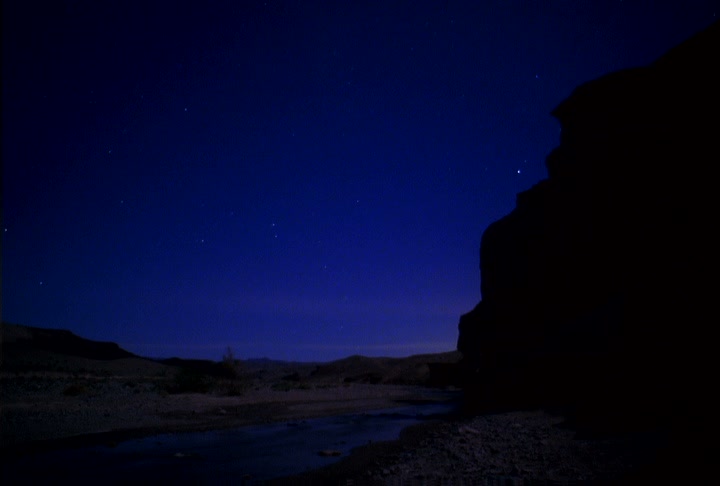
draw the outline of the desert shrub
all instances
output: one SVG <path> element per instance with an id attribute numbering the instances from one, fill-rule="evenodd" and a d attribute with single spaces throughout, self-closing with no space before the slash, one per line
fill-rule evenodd
<path id="1" fill-rule="evenodd" d="M 240 383 L 241 371 L 241 361 L 234 357 L 232 349 L 228 347 L 220 362 L 205 360 L 170 358 L 164 363 L 181 368 L 164 389 L 169 393 L 206 393 L 210 392 L 232 396 L 242 394 L 246 386 Z"/>
<path id="2" fill-rule="evenodd" d="M 225 380 L 218 384 L 217 391 L 218 394 L 226 396 L 239 396 L 243 395 L 248 386 L 241 382 L 234 380 Z"/>
<path id="3" fill-rule="evenodd" d="M 282 380 L 277 382 L 276 382 L 271 385 L 272 390 L 280 391 L 301 390 L 308 390 L 312 388 L 308 383 L 304 382 Z"/>
<path id="4" fill-rule="evenodd" d="M 66 396 L 78 396 L 87 393 L 88 391 L 87 387 L 81 384 L 71 384 L 64 389 L 63 394 Z"/>
<path id="5" fill-rule="evenodd" d="M 380 384 L 383 379 L 383 374 L 374 372 L 369 372 L 358 375 L 345 377 L 343 381 L 345 383 L 353 383 L 376 384 Z"/>
<path id="6" fill-rule="evenodd" d="M 128 380 L 123 383 L 123 387 L 132 390 L 133 395 L 134 394 L 138 394 L 142 393 L 144 387 L 139 383 L 137 382 Z"/>
<path id="7" fill-rule="evenodd" d="M 286 381 L 280 381 L 272 384 L 271 387 L 272 390 L 281 391 L 288 391 L 297 388 L 297 386 L 295 383 Z"/>
<path id="8" fill-rule="evenodd" d="M 191 393 L 208 393 L 211 388 L 211 381 L 208 376 L 197 371 L 185 368 L 181 368 L 176 375 L 173 381 L 168 385 L 167 390 L 170 394 Z"/>
<path id="9" fill-rule="evenodd" d="M 228 347 L 220 362 L 214 371 L 214 375 L 223 378 L 228 378 L 230 379 L 239 378 L 241 369 L 240 360 L 235 358 L 232 348 Z"/>
<path id="10" fill-rule="evenodd" d="M 336 383 L 320 383 L 313 386 L 317 389 L 334 389 L 340 387 L 340 384 Z M 342 386 L 350 386 L 347 383 Z"/>

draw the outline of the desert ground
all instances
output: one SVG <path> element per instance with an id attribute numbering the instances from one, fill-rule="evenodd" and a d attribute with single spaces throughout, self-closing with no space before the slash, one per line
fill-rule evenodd
<path id="1" fill-rule="evenodd" d="M 3 325 L 3 364 L 0 370 L 1 437 L 3 450 L 34 450 L 92 438 L 143 435 L 170 431 L 201 430 L 297 419 L 392 407 L 401 401 L 438 400 L 438 390 L 419 386 L 427 375 L 427 359 L 456 360 L 454 353 L 439 356 L 417 357 L 411 360 L 352 357 L 332 363 L 288 363 L 266 360 L 218 363 L 176 359 L 161 362 L 133 356 L 110 359 L 93 359 L 78 355 L 89 354 L 74 342 L 72 354 L 65 354 L 47 346 L 37 346 L 22 326 Z"/>
<path id="2" fill-rule="evenodd" d="M 175 361 L 159 362 L 134 356 L 112 359 L 91 359 L 73 347 L 74 354 L 64 354 L 48 346 L 34 346 L 32 333 L 20 326 L 3 325 L 3 362 L 0 371 L 0 438 L 3 461 L 34 452 L 97 443 L 113 444 L 125 439 L 161 433 L 217 429 L 389 408 L 405 403 L 442 401 L 461 393 L 456 388 L 428 386 L 429 362 L 451 364 L 460 359 L 458 353 L 416 356 L 402 359 L 353 357 L 329 363 L 232 362 L 232 374 L 212 373 L 223 369 L 220 361 L 208 369 L 206 363 Z M 657 438 L 645 436 L 583 438 L 570 428 L 563 427 L 563 415 L 542 410 L 530 410 L 478 415 L 461 414 L 407 428 L 398 441 L 375 443 L 360 448 L 333 465 L 300 476 L 274 481 L 278 484 L 572 484 L 580 482 L 610 482 L 643 472 L 656 459 L 648 456 L 648 444 Z M 652 453 L 660 457 L 659 447 L 650 447 Z"/>

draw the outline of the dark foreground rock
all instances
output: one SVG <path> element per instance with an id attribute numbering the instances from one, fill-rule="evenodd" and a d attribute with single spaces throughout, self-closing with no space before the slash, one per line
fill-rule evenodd
<path id="1" fill-rule="evenodd" d="M 562 125 L 560 144 L 547 158 L 548 178 L 518 196 L 515 210 L 486 229 L 481 244 L 482 302 L 461 318 L 458 349 L 462 352 L 466 385 L 479 411 L 563 406 L 579 428 L 598 434 L 668 430 L 678 448 L 692 447 L 691 460 L 701 462 L 704 449 L 697 444 L 708 443 L 715 404 L 713 365 L 715 327 L 719 321 L 716 301 L 718 234 L 717 179 L 713 176 L 720 153 L 719 95 L 720 24 L 716 23 L 647 66 L 613 73 L 582 85 L 552 112 Z"/>
<path id="2" fill-rule="evenodd" d="M 417 485 L 437 484 L 450 485 L 478 484 L 484 485 L 629 484 L 656 480 L 661 476 L 668 481 L 668 469 L 662 469 L 659 457 L 673 465 L 675 457 L 666 455 L 667 437 L 656 433 L 634 434 L 608 438 L 583 438 L 564 426 L 562 417 L 539 411 L 518 411 L 456 419 L 414 426 L 404 430 L 398 441 L 373 444 L 355 450 L 349 458 L 320 470 L 269 482 L 275 486 L 290 484 L 297 485 Z M 679 484 L 693 476 L 693 471 L 685 471 L 676 478 Z"/>
<path id="3" fill-rule="evenodd" d="M 549 177 L 517 197 L 516 210 L 487 228 L 481 243 L 482 302 L 461 318 L 458 348 L 463 354 L 460 370 L 441 366 L 435 370 L 446 381 L 462 381 L 467 397 L 464 413 L 456 418 L 406 429 L 396 442 L 367 445 L 336 465 L 277 483 L 289 484 L 697 484 L 715 476 L 710 447 L 717 438 L 714 366 L 714 328 L 720 321 L 715 303 L 718 247 L 716 181 L 712 175 L 720 155 L 719 90 L 720 24 L 716 23 L 648 66 L 610 74 L 579 87 L 552 112 L 562 125 L 561 143 L 546 159 Z"/>

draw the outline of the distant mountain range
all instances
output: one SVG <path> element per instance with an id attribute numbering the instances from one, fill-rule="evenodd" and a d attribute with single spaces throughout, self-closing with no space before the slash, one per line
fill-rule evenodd
<path id="1" fill-rule="evenodd" d="M 4 371 L 67 371 L 105 368 L 114 361 L 123 360 L 180 368 L 188 369 L 208 375 L 217 375 L 220 369 L 219 362 L 208 360 L 178 358 L 150 358 L 138 356 L 123 349 L 117 343 L 96 341 L 84 338 L 66 330 L 47 329 L 6 323 L 2 323 L 0 330 L 0 368 Z M 430 374 L 443 375 L 445 380 L 461 357 L 457 352 L 410 356 L 405 358 L 374 358 L 356 355 L 330 362 L 296 363 L 266 358 L 254 358 L 240 361 L 245 373 L 287 373 L 287 379 L 312 380 L 323 380 L 336 379 L 341 382 L 379 384 L 385 383 L 404 384 L 420 384 L 428 382 Z"/>

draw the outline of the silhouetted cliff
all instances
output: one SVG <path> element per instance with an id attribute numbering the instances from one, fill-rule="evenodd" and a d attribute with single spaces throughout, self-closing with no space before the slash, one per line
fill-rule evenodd
<path id="1" fill-rule="evenodd" d="M 67 330 L 48 329 L 3 323 L 0 326 L 1 333 L 0 338 L 0 365 L 5 369 L 7 365 L 14 366 L 19 365 L 17 357 L 30 355 L 38 351 L 42 351 L 96 360 L 112 360 L 137 357 L 137 356 L 121 348 L 115 342 L 105 342 L 89 340 L 78 336 Z"/>
<path id="2" fill-rule="evenodd" d="M 487 228 L 482 238 L 480 260 L 482 300 L 473 311 L 461 316 L 458 349 L 463 353 L 469 391 L 474 393 L 483 408 L 516 408 L 569 403 L 601 427 L 644 427 L 681 421 L 690 428 L 711 409 L 714 329 L 719 321 L 715 303 L 718 241 L 715 167 L 720 160 L 719 91 L 720 27 L 717 23 L 670 51 L 649 66 L 612 73 L 580 86 L 552 112 L 562 126 L 559 146 L 545 159 L 549 177 L 518 196 L 515 210 Z"/>

